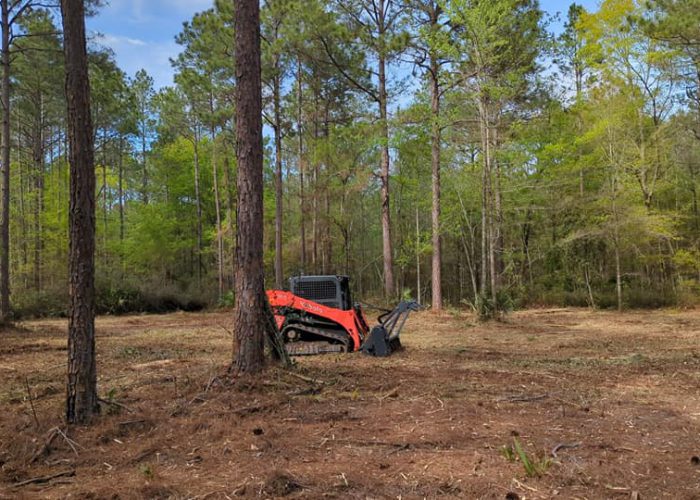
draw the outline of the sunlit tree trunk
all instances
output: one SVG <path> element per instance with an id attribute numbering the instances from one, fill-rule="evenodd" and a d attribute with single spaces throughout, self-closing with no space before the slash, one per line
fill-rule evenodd
<path id="1" fill-rule="evenodd" d="M 260 13 L 258 0 L 234 0 L 235 34 L 235 63 L 237 82 L 235 96 L 237 114 L 236 119 L 236 130 L 238 169 L 237 192 L 237 245 L 235 275 L 235 303 L 234 310 L 235 352 L 232 370 L 235 374 L 254 373 L 261 371 L 264 365 L 265 306 L 263 255 L 263 168 L 262 113 L 260 43 Z"/>
<path id="2" fill-rule="evenodd" d="M 441 130 L 439 121 L 440 117 L 440 106 L 439 67 L 435 54 L 430 54 L 430 79 L 432 120 L 431 133 L 432 193 L 432 210 L 431 214 L 432 224 L 432 279 L 431 283 L 432 295 L 432 309 L 436 311 L 442 310 L 442 299 L 441 270 L 442 262 L 440 218 L 441 214 L 441 183 L 440 179 L 441 171 Z"/>
<path id="3" fill-rule="evenodd" d="M 63 24 L 68 120 L 68 134 L 70 146 L 70 241 L 69 260 L 70 290 L 66 416 L 68 423 L 88 423 L 99 410 L 97 390 L 94 326 L 95 304 L 94 275 L 95 227 L 95 190 L 94 151 L 86 43 L 83 0 L 60 0 Z"/>

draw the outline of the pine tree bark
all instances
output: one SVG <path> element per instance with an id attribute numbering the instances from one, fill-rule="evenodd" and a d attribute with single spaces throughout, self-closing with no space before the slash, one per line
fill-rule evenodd
<path id="1" fill-rule="evenodd" d="M 441 183 L 440 179 L 441 159 L 441 130 L 439 121 L 440 117 L 439 65 L 435 54 L 430 54 L 430 79 L 431 91 L 432 133 L 431 155 L 432 169 L 432 245 L 433 249 L 432 260 L 432 310 L 441 312 L 442 308 L 441 267 L 442 262 L 440 218 L 441 214 Z"/>
<path id="2" fill-rule="evenodd" d="M 280 290 L 283 286 L 282 234 L 283 216 L 282 154 L 282 133 L 281 129 L 282 125 L 281 106 L 281 84 L 279 75 L 275 75 L 274 80 L 274 132 L 275 154 L 275 200 L 276 204 L 275 219 L 275 285 Z M 275 65 L 277 68 L 280 64 L 278 59 Z"/>
<path id="3" fill-rule="evenodd" d="M 2 140 L 0 148 L 0 161 L 2 169 L 2 196 L 0 212 L 0 323 L 8 321 L 10 316 L 10 273 L 9 264 L 10 242 L 9 220 L 10 214 L 10 122 L 11 111 L 10 106 L 10 35 L 9 0 L 0 0 L 2 37 L 2 86 L 1 90 L 2 110 Z"/>
<path id="4" fill-rule="evenodd" d="M 389 136 L 387 103 L 388 101 L 386 85 L 386 59 L 380 55 L 379 60 L 379 91 L 378 100 L 380 115 L 381 136 L 383 141 L 381 153 L 381 169 L 380 173 L 381 187 L 381 210 L 383 253 L 384 287 L 385 297 L 390 298 L 394 296 L 393 251 L 391 232 L 390 195 L 389 185 L 390 173 Z"/>
<path id="5" fill-rule="evenodd" d="M 264 288 L 263 247 L 263 165 L 260 36 L 260 13 L 258 0 L 234 0 L 236 91 L 235 89 L 237 156 L 238 163 L 237 194 L 237 249 L 235 261 L 235 304 L 234 308 L 235 354 L 232 370 L 234 374 L 260 373 L 264 365 L 265 313 L 266 298 Z"/>
<path id="6" fill-rule="evenodd" d="M 196 208 L 197 222 L 196 231 L 197 229 L 197 246 L 196 250 L 197 280 L 198 287 L 201 288 L 202 280 L 203 263 L 202 259 L 203 237 L 203 216 L 201 196 L 200 175 L 199 146 L 199 133 L 196 126 L 195 131 L 192 139 L 193 143 L 194 157 L 194 181 Z"/>
<path id="7" fill-rule="evenodd" d="M 215 208 L 216 226 L 217 262 L 218 292 L 218 299 L 221 300 L 224 294 L 224 251 L 222 229 L 221 204 L 219 184 L 219 178 L 217 157 L 216 136 L 216 127 L 212 126 L 211 130 L 212 146 L 212 158 L 211 160 Z M 211 108 L 213 114 L 213 104 Z"/>
<path id="8" fill-rule="evenodd" d="M 61 0 L 61 10 L 63 23 L 68 125 L 70 172 L 70 199 L 69 222 L 70 232 L 69 255 L 70 303 L 69 309 L 66 417 L 69 423 L 88 423 L 99 410 L 97 394 L 94 326 L 95 304 L 94 277 L 95 227 L 95 193 L 94 148 L 90 107 L 90 94 L 83 0 Z"/>
<path id="9" fill-rule="evenodd" d="M 231 254 L 231 267 L 229 268 L 230 272 L 227 277 L 227 283 L 230 288 L 234 288 L 235 261 L 234 263 L 235 247 L 234 222 L 233 218 L 234 210 L 233 189 L 231 175 L 230 160 L 227 152 L 224 157 L 224 179 L 226 198 L 226 210 L 227 232 L 231 241 L 228 241 L 226 246 L 229 250 Z"/>
<path id="10" fill-rule="evenodd" d="M 298 85 L 297 92 L 297 107 L 298 159 L 298 163 L 300 182 L 300 221 L 301 271 L 304 272 L 307 261 L 306 239 L 305 204 L 305 196 L 304 189 L 305 185 L 304 172 L 305 167 L 304 164 L 303 127 L 303 117 L 302 113 L 303 105 L 303 77 L 301 59 L 299 58 L 297 62 L 297 80 Z"/>
<path id="11" fill-rule="evenodd" d="M 118 191 L 119 205 L 120 235 L 120 241 L 123 241 L 125 233 L 124 226 L 124 191 L 123 178 L 124 174 L 123 167 L 123 150 L 124 138 L 120 135 L 119 139 L 118 162 Z"/>
<path id="12" fill-rule="evenodd" d="M 34 216 L 34 289 L 39 293 L 42 289 L 42 253 L 43 245 L 41 216 L 43 212 L 44 198 L 44 147 L 43 124 L 43 101 L 41 93 L 37 91 L 35 98 L 37 107 L 34 119 L 34 129 L 32 135 L 32 157 L 34 168 L 34 185 L 35 191 Z"/>
<path id="13" fill-rule="evenodd" d="M 147 205 L 149 202 L 149 192 L 148 194 L 149 178 L 147 164 L 147 144 L 146 131 L 147 123 L 146 110 L 142 108 L 141 112 L 143 115 L 141 126 L 141 155 L 142 165 L 141 194 L 143 203 Z"/>

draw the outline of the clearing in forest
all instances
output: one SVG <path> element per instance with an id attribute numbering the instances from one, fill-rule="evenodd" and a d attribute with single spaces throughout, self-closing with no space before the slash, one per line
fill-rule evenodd
<path id="1" fill-rule="evenodd" d="M 700 311 L 676 311 L 615 313 L 570 309 L 519 311 L 502 323 L 477 324 L 469 315 L 420 313 L 411 317 L 402 336 L 405 350 L 385 360 L 354 354 L 299 358 L 293 375 L 273 368 L 255 383 L 242 380 L 232 386 L 218 378 L 231 358 L 230 314 L 220 313 L 99 318 L 97 324 L 99 387 L 102 397 L 112 402 L 92 428 L 73 428 L 62 435 L 66 323 L 56 320 L 26 322 L 19 329 L 3 332 L 0 350 L 0 498 L 32 497 L 53 498 L 168 498 L 286 497 L 293 498 L 634 498 L 698 498 L 700 475 Z"/>

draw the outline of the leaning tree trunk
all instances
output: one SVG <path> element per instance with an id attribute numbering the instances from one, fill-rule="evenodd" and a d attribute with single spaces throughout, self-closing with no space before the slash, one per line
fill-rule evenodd
<path id="1" fill-rule="evenodd" d="M 264 362 L 265 314 L 266 301 L 264 287 L 263 248 L 263 165 L 260 41 L 260 13 L 258 0 L 234 0 L 235 36 L 235 54 L 236 84 L 235 99 L 237 113 L 236 128 L 238 171 L 237 186 L 237 249 L 235 263 L 235 305 L 234 309 L 235 355 L 232 370 L 235 374 L 254 373 L 262 370 Z"/>
<path id="2" fill-rule="evenodd" d="M 1 0 L 2 15 L 1 19 L 2 27 L 2 87 L 1 91 L 2 109 L 2 138 L 0 160 L 2 168 L 2 196 L 0 214 L 0 323 L 8 320 L 10 315 L 10 286 L 9 271 L 10 236 L 9 227 L 10 205 L 10 112 L 10 37 L 9 0 Z"/>
<path id="3" fill-rule="evenodd" d="M 93 415 L 99 412 L 96 383 L 96 370 L 94 325 L 95 303 L 94 278 L 95 224 L 95 184 L 94 157 L 86 44 L 83 0 L 60 0 L 63 23 L 68 124 L 70 171 L 70 205 L 69 222 L 70 232 L 69 255 L 70 302 L 68 336 L 68 360 L 66 415 L 68 423 L 88 423 Z"/>

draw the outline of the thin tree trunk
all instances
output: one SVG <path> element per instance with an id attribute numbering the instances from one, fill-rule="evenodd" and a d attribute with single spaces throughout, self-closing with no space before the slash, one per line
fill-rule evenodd
<path id="1" fill-rule="evenodd" d="M 124 224 L 124 200 L 123 177 L 123 143 L 124 141 L 123 136 L 120 135 L 119 139 L 118 164 L 118 186 L 119 208 L 120 232 L 120 241 L 124 240 L 125 233 Z"/>
<path id="2" fill-rule="evenodd" d="M 203 265 L 202 258 L 203 236 L 202 207 L 201 197 L 200 178 L 199 147 L 199 135 L 196 129 L 193 137 L 194 157 L 194 183 L 196 204 L 197 226 L 197 244 L 196 255 L 197 277 L 198 287 L 201 288 L 202 280 L 202 273 Z"/>
<path id="3" fill-rule="evenodd" d="M 283 215 L 282 163 L 281 108 L 280 98 L 280 76 L 275 74 L 274 81 L 274 131 L 275 153 L 275 200 L 276 204 L 275 217 L 275 259 L 274 263 L 275 271 L 275 283 L 278 290 L 283 287 L 282 233 Z M 277 70 L 279 71 L 279 59 L 276 63 Z"/>
<path id="4" fill-rule="evenodd" d="M 313 176 L 312 211 L 312 265 L 314 274 L 319 272 L 319 253 L 318 248 L 320 231 L 319 226 L 319 160 L 315 159 L 313 163 L 313 168 L 312 172 Z M 314 98 L 313 134 L 314 142 L 314 151 L 317 150 L 319 139 L 319 132 L 318 93 L 315 91 Z"/>
<path id="5" fill-rule="evenodd" d="M 102 198 L 103 220 L 103 233 L 102 237 L 103 241 L 103 260 L 105 268 L 106 269 L 108 265 L 107 244 L 108 238 L 108 201 L 107 194 L 108 190 L 107 173 L 107 133 L 106 129 L 103 129 L 102 154 L 101 153 L 102 160 Z"/>
<path id="6" fill-rule="evenodd" d="M 305 208 L 304 179 L 304 161 L 303 138 L 303 117 L 302 113 L 303 101 L 303 80 L 301 60 L 299 57 L 297 64 L 297 77 L 298 81 L 297 100 L 298 155 L 298 164 L 300 180 L 300 221 L 301 271 L 305 271 L 307 260 L 305 218 L 306 213 Z"/>
<path id="7" fill-rule="evenodd" d="M 623 307 L 622 283 L 621 272 L 621 267 L 619 246 L 616 240 L 614 247 L 616 278 L 616 287 L 617 305 L 618 311 L 622 311 Z"/>
<path id="8" fill-rule="evenodd" d="M 481 299 L 485 300 L 487 295 L 488 271 L 488 266 L 489 230 L 487 218 L 489 193 L 489 161 L 488 157 L 489 153 L 488 137 L 485 112 L 482 100 L 480 99 L 479 118 L 482 148 L 484 158 L 482 168 L 482 183 L 481 216 L 481 262 L 480 291 Z"/>
<path id="9" fill-rule="evenodd" d="M 2 64 L 3 68 L 1 96 L 2 102 L 2 139 L 0 157 L 0 161 L 2 168 L 2 197 L 0 213 L 0 322 L 8 322 L 10 315 L 10 270 L 9 266 L 10 240 L 9 220 L 10 216 L 10 118 L 11 114 L 10 87 L 10 37 L 9 0 L 1 0 L 2 56 Z"/>
<path id="10" fill-rule="evenodd" d="M 438 76 L 439 68 L 435 54 L 430 55 L 430 69 L 429 73 L 431 82 L 432 137 L 431 151 L 432 173 L 432 244 L 433 248 L 432 261 L 432 310 L 441 312 L 442 306 L 441 267 L 442 263 L 440 218 L 441 214 L 441 183 L 440 179 L 441 159 L 441 132 L 439 120 L 440 116 L 440 92 Z"/>
<path id="11" fill-rule="evenodd" d="M 95 191 L 94 150 L 90 104 L 90 94 L 84 18 L 84 2 L 80 0 L 60 0 L 63 23 L 67 105 L 68 113 L 68 131 L 70 146 L 70 247 L 69 256 L 70 290 L 66 416 L 68 423 L 88 423 L 98 411 L 94 326 L 95 304 L 94 271 L 95 231 Z"/>
<path id="12" fill-rule="evenodd" d="M 416 246 L 415 250 L 416 254 L 416 285 L 417 299 L 415 300 L 421 301 L 421 277 L 420 254 L 420 232 L 419 215 L 419 211 L 417 207 L 415 212 L 416 234 Z"/>
<path id="13" fill-rule="evenodd" d="M 147 118 L 145 116 L 146 110 L 141 110 L 143 117 L 141 136 L 141 146 L 142 168 L 142 199 L 144 204 L 148 204 L 149 202 L 148 186 L 149 182 L 149 178 L 147 165 L 146 134 L 146 122 Z"/>
<path id="14" fill-rule="evenodd" d="M 324 226 L 325 226 L 324 235 L 323 270 L 324 274 L 329 274 L 333 273 L 333 261 L 332 257 L 333 249 L 331 234 L 331 226 L 328 217 L 330 213 L 330 196 L 327 184 L 324 188 L 324 212 L 326 216 Z"/>
<path id="15" fill-rule="evenodd" d="M 44 182 L 44 168 L 43 125 L 42 121 L 43 107 L 42 97 L 40 93 L 36 97 L 38 109 L 35 118 L 33 137 L 33 158 L 35 182 L 34 227 L 34 289 L 39 293 L 42 289 L 42 250 L 43 244 L 41 219 L 43 210 Z"/>
<path id="16" fill-rule="evenodd" d="M 218 173 L 216 139 L 216 128 L 212 127 L 211 131 L 212 143 L 212 172 L 215 203 L 216 229 L 217 259 L 218 293 L 218 299 L 221 300 L 224 294 L 224 250 L 223 243 L 221 209 Z M 213 113 L 213 104 L 212 111 Z"/>
<path id="17" fill-rule="evenodd" d="M 235 331 L 233 372 L 237 374 L 261 372 L 264 364 L 265 305 L 263 253 L 263 177 L 262 108 L 260 46 L 260 13 L 258 0 L 238 0 L 234 2 L 235 36 L 235 64 L 237 81 L 235 99 L 237 113 L 236 129 L 238 169 L 237 192 L 237 245 L 235 275 L 234 331 Z"/>
<path id="18" fill-rule="evenodd" d="M 379 86 L 379 97 L 378 101 L 380 116 L 381 135 L 383 143 L 381 153 L 381 170 L 380 174 L 381 186 L 381 209 L 383 256 L 384 286 L 385 297 L 390 298 L 394 296 L 393 251 L 391 232 L 390 195 L 390 189 L 389 185 L 390 175 L 389 136 L 387 104 L 386 75 L 386 59 L 381 55 L 378 62 Z"/>
<path id="19" fill-rule="evenodd" d="M 231 239 L 231 261 L 233 264 L 231 267 L 231 273 L 229 279 L 229 285 L 231 288 L 234 286 L 235 266 L 234 258 L 235 254 L 235 244 L 236 246 L 234 231 L 234 205 L 229 157 L 227 153 L 224 158 L 224 178 L 226 193 L 227 227 L 227 231 Z"/>

